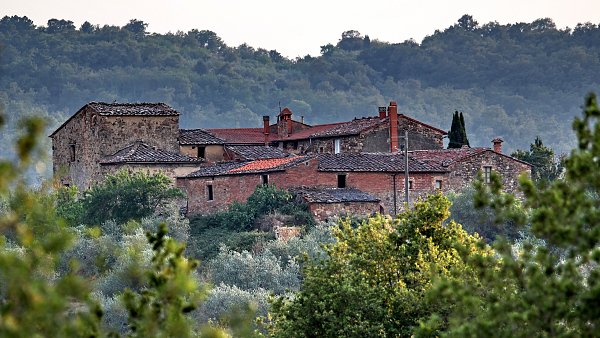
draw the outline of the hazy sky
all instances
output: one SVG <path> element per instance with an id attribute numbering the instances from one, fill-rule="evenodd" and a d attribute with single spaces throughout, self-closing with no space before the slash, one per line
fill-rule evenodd
<path id="1" fill-rule="evenodd" d="M 277 50 L 284 55 L 290 57 L 319 54 L 320 46 L 338 41 L 343 31 L 354 29 L 371 38 L 389 42 L 400 42 L 412 38 L 420 42 L 425 36 L 454 24 L 464 14 L 470 14 L 481 24 L 494 21 L 501 23 L 530 22 L 538 18 L 551 17 L 558 27 L 573 27 L 579 22 L 600 23 L 600 0 L 411 0 L 379 0 L 357 1 L 300 0 L 296 1 L 276 0 L 99 0 L 92 1 L 43 0 L 2 0 L 0 7 L 0 16 L 11 15 L 28 16 L 37 25 L 46 25 L 47 20 L 52 18 L 72 20 L 78 28 L 86 20 L 94 24 L 125 25 L 131 18 L 139 19 L 149 24 L 148 31 L 163 33 L 189 30 L 194 28 L 213 30 L 231 47 L 245 42 L 254 47 Z"/>

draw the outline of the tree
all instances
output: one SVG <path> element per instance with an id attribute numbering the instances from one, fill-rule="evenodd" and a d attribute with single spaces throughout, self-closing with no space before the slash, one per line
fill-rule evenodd
<path id="1" fill-rule="evenodd" d="M 273 303 L 270 332 L 275 337 L 359 337 L 408 336 L 421 319 L 428 317 L 433 310 L 426 301 L 425 295 L 431 284 L 432 280 L 440 276 L 450 276 L 455 269 L 465 272 L 465 265 L 458 252 L 469 252 L 468 257 L 476 252 L 485 256 L 489 251 L 483 248 L 479 239 L 464 232 L 459 224 L 452 222 L 442 225 L 448 214 L 449 201 L 439 193 L 416 203 L 413 208 L 401 214 L 394 220 L 381 216 L 372 217 L 354 229 L 349 220 L 343 221 L 332 231 L 337 241 L 325 248 L 328 258 L 308 261 L 303 270 L 304 280 L 299 292 L 290 298 L 279 298 Z"/>
<path id="2" fill-rule="evenodd" d="M 51 33 L 61 33 L 65 32 L 74 31 L 75 27 L 72 21 L 68 20 L 60 19 L 62 20 L 54 19 L 49 19 L 47 23 L 47 25 L 46 32 Z"/>
<path id="3" fill-rule="evenodd" d="M 563 165 L 561 160 L 557 159 L 552 148 L 545 146 L 538 135 L 530 147 L 530 151 L 518 150 L 512 153 L 511 156 L 532 164 L 532 179 L 536 182 L 540 183 L 543 182 L 547 183 L 556 179 L 559 178 L 563 171 Z"/>
<path id="4" fill-rule="evenodd" d="M 82 222 L 88 224 L 100 224 L 108 220 L 114 220 L 119 224 L 131 219 L 140 219 L 150 215 L 156 211 L 158 207 L 165 204 L 169 201 L 184 196 L 180 190 L 172 187 L 172 181 L 162 173 L 150 174 L 142 172 L 129 173 L 123 170 L 113 175 L 107 175 L 102 183 L 97 184 L 83 194 L 81 201 L 84 209 L 84 218 Z"/>
<path id="5" fill-rule="evenodd" d="M 464 123 L 464 117 L 461 111 L 460 116 L 458 111 L 455 111 L 452 122 L 451 127 L 449 134 L 449 143 L 448 148 L 460 148 L 465 145 L 469 147 L 469 142 L 468 140 Z"/>
<path id="6" fill-rule="evenodd" d="M 452 281 L 442 280 L 433 287 L 429 297 L 456 304 L 445 323 L 434 317 L 422 323 L 419 334 L 429 335 L 435 329 L 437 324 L 449 324 L 444 336 L 474 337 L 479 336 L 516 337 L 596 337 L 600 328 L 600 312 L 597 305 L 600 301 L 600 216 L 600 170 L 597 170 L 600 156 L 600 111 L 595 94 L 589 94 L 585 101 L 583 116 L 575 119 L 573 125 L 578 141 L 578 146 L 565 161 L 565 178 L 539 186 L 524 176 L 521 181 L 526 207 L 531 208 L 531 231 L 538 244 L 526 244 L 515 253 L 507 241 L 496 244 L 497 255 L 473 259 L 470 264 L 478 271 L 479 284 L 462 283 L 457 279 Z M 491 185 L 479 185 L 479 195 L 476 200 L 481 205 L 488 205 L 505 212 L 506 200 L 495 194 L 502 188 L 498 179 Z"/>
<path id="7" fill-rule="evenodd" d="M 478 22 L 470 15 L 464 14 L 458 21 L 458 22 L 457 26 L 467 31 L 473 31 L 477 28 L 478 24 Z"/>
<path id="8" fill-rule="evenodd" d="M 131 19 L 128 24 L 127 24 L 122 28 L 125 30 L 129 31 L 134 34 L 134 36 L 138 37 L 142 37 L 146 35 L 146 29 L 148 25 L 148 24 L 143 22 L 143 21 L 135 19 Z"/>

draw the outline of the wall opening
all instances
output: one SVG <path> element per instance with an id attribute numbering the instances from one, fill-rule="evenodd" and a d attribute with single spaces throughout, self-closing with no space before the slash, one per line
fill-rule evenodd
<path id="1" fill-rule="evenodd" d="M 73 143 L 69 145 L 70 162 L 74 162 L 76 157 L 76 144 Z"/>
<path id="2" fill-rule="evenodd" d="M 198 146 L 197 151 L 197 157 L 200 158 L 205 158 L 206 150 L 207 149 L 203 146 Z"/>
<path id="3" fill-rule="evenodd" d="M 492 167 L 490 166 L 485 166 L 483 167 L 484 179 L 484 183 L 488 184 L 491 183 L 491 177 Z"/>
<path id="4" fill-rule="evenodd" d="M 334 142 L 334 152 L 335 154 L 339 154 L 341 151 L 341 139 L 335 139 Z"/>
<path id="5" fill-rule="evenodd" d="M 435 183 L 435 189 L 439 189 L 438 190 L 442 189 L 442 180 L 436 180 Z"/>
<path id="6" fill-rule="evenodd" d="M 213 185 L 207 185 L 207 199 L 210 201 L 214 199 L 213 190 Z"/>
<path id="7" fill-rule="evenodd" d="M 340 188 L 346 188 L 346 175 L 344 174 L 338 174 L 337 177 L 337 187 Z"/>
<path id="8" fill-rule="evenodd" d="M 263 185 L 268 185 L 269 183 L 269 176 L 268 174 L 265 174 L 261 175 L 261 180 Z"/>

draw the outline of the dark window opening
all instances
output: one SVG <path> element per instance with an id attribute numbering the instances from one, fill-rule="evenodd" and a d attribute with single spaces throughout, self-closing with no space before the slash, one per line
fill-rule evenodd
<path id="1" fill-rule="evenodd" d="M 292 144 L 292 146 L 293 150 L 297 150 L 298 148 L 298 142 L 296 141 L 295 140 Z"/>
<path id="2" fill-rule="evenodd" d="M 264 185 L 268 185 L 269 183 L 269 176 L 268 174 L 265 174 L 261 175 L 262 184 Z"/>
<path id="3" fill-rule="evenodd" d="M 319 147 L 319 153 L 323 153 L 324 152 L 324 148 L 323 147 Z"/>
<path id="4" fill-rule="evenodd" d="M 346 186 L 346 175 L 344 174 L 339 174 L 341 175 L 337 175 L 337 187 L 340 188 L 345 188 Z"/>
<path id="5" fill-rule="evenodd" d="M 76 146 L 75 144 L 71 144 L 69 145 L 70 149 L 70 162 L 74 162 L 75 160 L 75 156 Z"/>
<path id="6" fill-rule="evenodd" d="M 442 189 L 442 180 L 436 180 L 435 183 L 435 189 Z"/>
<path id="7" fill-rule="evenodd" d="M 211 185 L 207 185 L 207 190 L 208 200 L 210 201 L 214 199 L 213 192 L 213 186 Z"/>
<path id="8" fill-rule="evenodd" d="M 411 189 L 412 191 L 413 187 L 413 181 L 409 181 L 408 184 L 409 182 L 409 189 Z"/>
<path id="9" fill-rule="evenodd" d="M 484 166 L 484 183 L 488 184 L 491 183 L 491 177 L 492 167 L 490 166 Z"/>
<path id="10" fill-rule="evenodd" d="M 197 157 L 200 158 L 205 158 L 205 147 L 201 146 L 198 146 L 197 151 Z"/>

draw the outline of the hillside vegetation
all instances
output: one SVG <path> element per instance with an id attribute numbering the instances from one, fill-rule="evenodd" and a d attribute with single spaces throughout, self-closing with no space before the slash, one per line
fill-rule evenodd
<path id="1" fill-rule="evenodd" d="M 279 111 L 279 105 L 290 107 L 295 114 L 304 116 L 308 123 L 322 123 L 376 114 L 377 108 L 390 100 L 398 100 L 401 112 L 448 130 L 455 110 L 463 112 L 472 146 L 487 146 L 494 136 L 504 136 L 508 151 L 525 148 L 538 135 L 560 154 L 576 145 L 569 125 L 584 94 L 598 87 L 600 68 L 600 27 L 590 23 L 579 24 L 572 29 L 558 29 L 551 19 L 540 19 L 533 22 L 502 25 L 495 22 L 480 24 L 467 14 L 454 25 L 442 31 L 436 31 L 419 43 L 411 40 L 400 43 L 381 42 L 355 31 L 344 31 L 339 41 L 323 46 L 321 56 L 287 59 L 275 50 L 267 50 L 246 45 L 227 46 L 215 32 L 204 30 L 149 35 L 146 23 L 134 19 L 122 27 L 86 23 L 77 28 L 70 20 L 52 19 L 44 26 L 37 26 L 26 17 L 6 16 L 0 20 L 0 100 L 9 116 L 9 132 L 1 136 L 5 141 L 14 134 L 14 122 L 23 115 L 34 114 L 48 116 L 52 129 L 88 101 L 149 102 L 163 101 L 182 112 L 182 127 L 228 127 L 260 126 L 261 115 L 273 115 Z"/>

